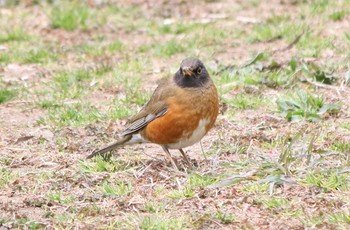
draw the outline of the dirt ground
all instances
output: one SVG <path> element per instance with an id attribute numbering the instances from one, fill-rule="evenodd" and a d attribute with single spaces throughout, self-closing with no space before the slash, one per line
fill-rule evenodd
<path id="1" fill-rule="evenodd" d="M 350 225 L 350 139 L 349 76 L 350 18 L 347 1 L 313 1 L 283 0 L 261 1 L 257 0 L 187 1 L 99 1 L 75 2 L 88 8 L 90 13 L 87 22 L 72 30 L 54 26 L 53 11 L 64 4 L 41 1 L 21 1 L 17 4 L 5 4 L 0 9 L 3 30 L 0 34 L 0 90 L 9 89 L 15 92 L 14 96 L 0 104 L 0 229 L 263 229 L 348 229 Z M 118 150 L 109 162 L 99 159 L 86 160 L 86 156 L 95 149 L 115 139 L 124 128 L 127 117 L 138 111 L 154 89 L 161 78 L 171 76 L 179 68 L 179 64 L 186 56 L 197 56 L 203 60 L 219 90 L 220 101 L 220 113 L 215 126 L 201 141 L 204 153 L 200 143 L 185 149 L 196 168 L 188 170 L 177 151 L 171 152 L 182 168 L 180 172 L 173 170 L 159 146 L 151 144 L 126 147 Z M 291 122 L 278 112 L 276 101 L 299 90 L 304 90 L 322 98 L 324 102 L 341 107 L 339 112 L 326 111 L 317 122 L 301 120 Z M 335 82 L 326 85 L 310 76 L 311 71 L 315 75 L 320 72 L 336 78 Z M 346 15 L 339 19 L 333 12 L 342 12 Z M 291 60 L 296 60 L 297 70 L 292 70 Z M 320 69 L 308 71 L 312 64 L 317 65 Z M 264 53 L 264 58 L 255 59 L 257 53 Z M 32 54 L 43 50 L 42 56 Z M 79 78 L 81 69 L 84 74 Z"/>

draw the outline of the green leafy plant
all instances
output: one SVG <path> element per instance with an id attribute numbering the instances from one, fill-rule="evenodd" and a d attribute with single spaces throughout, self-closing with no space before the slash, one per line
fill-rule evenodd
<path id="1" fill-rule="evenodd" d="M 304 64 L 303 66 L 303 70 L 306 75 L 311 78 L 319 82 L 321 82 L 325 84 L 331 84 L 333 83 L 338 79 L 332 75 L 332 73 L 327 72 L 323 70 L 317 65 L 314 63 L 310 63 L 308 64 Z"/>
<path id="2" fill-rule="evenodd" d="M 277 103 L 278 113 L 282 116 L 286 118 L 290 121 L 297 121 L 304 120 L 313 122 L 318 121 L 323 117 L 321 116 L 327 113 L 334 114 L 340 111 L 340 104 L 326 104 L 321 96 L 316 96 L 301 90 L 297 92 L 278 99 L 276 103 Z"/>

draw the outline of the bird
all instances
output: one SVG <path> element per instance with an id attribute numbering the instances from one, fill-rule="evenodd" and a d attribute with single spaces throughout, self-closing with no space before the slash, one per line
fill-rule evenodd
<path id="1" fill-rule="evenodd" d="M 145 143 L 154 143 L 161 146 L 169 159 L 173 167 L 178 168 L 168 149 L 178 149 L 187 164 L 191 165 L 190 161 L 183 150 L 183 148 L 193 145 L 201 140 L 214 125 L 218 115 L 219 107 L 219 101 L 217 89 L 202 61 L 197 58 L 190 57 L 185 59 L 181 62 L 180 67 L 172 77 L 162 79 L 149 100 L 136 115 L 132 116 L 128 121 L 125 129 L 121 134 L 121 138 L 113 143 L 91 153 L 87 158 L 88 159 L 104 154 L 122 146 Z"/>

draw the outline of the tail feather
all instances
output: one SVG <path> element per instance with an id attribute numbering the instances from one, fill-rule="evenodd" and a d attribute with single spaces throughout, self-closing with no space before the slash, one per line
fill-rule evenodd
<path id="1" fill-rule="evenodd" d="M 114 149 L 120 146 L 122 146 L 132 138 L 132 135 L 126 135 L 121 139 L 113 143 L 102 148 L 98 150 L 93 151 L 88 157 L 87 155 L 87 159 L 90 159 L 98 155 L 101 155 Z"/>

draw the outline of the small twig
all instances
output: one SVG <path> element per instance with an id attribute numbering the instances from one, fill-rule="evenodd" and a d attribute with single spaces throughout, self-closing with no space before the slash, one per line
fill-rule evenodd
<path id="1" fill-rule="evenodd" d="M 4 148 L 8 150 L 19 151 L 31 151 L 29 149 L 23 148 L 10 147 L 6 147 Z"/>
<path id="2" fill-rule="evenodd" d="M 207 220 L 209 220 L 214 223 L 216 224 L 221 228 L 223 228 L 223 225 L 222 225 L 218 222 L 210 218 Z"/>
<path id="3" fill-rule="evenodd" d="M 150 164 L 143 168 L 142 168 L 135 173 L 135 177 L 138 178 L 142 176 L 149 167 L 150 169 L 150 165 L 151 167 L 153 163 L 152 161 Z"/>
<path id="4" fill-rule="evenodd" d="M 250 157 L 250 156 L 249 152 L 253 144 L 254 140 L 255 139 L 251 139 L 248 147 L 246 151 L 248 157 Z"/>
<path id="5" fill-rule="evenodd" d="M 290 49 L 294 46 L 299 42 L 301 38 L 304 33 L 304 31 L 296 37 L 289 45 L 281 49 L 276 50 L 272 53 L 280 52 L 283 52 Z"/>
<path id="6" fill-rule="evenodd" d="M 215 75 L 219 75 L 224 72 L 230 70 L 234 69 L 236 66 L 234 65 L 227 65 L 229 66 L 225 66 L 221 69 L 216 72 Z"/>
<path id="7" fill-rule="evenodd" d="M 184 176 L 184 177 L 188 176 L 188 174 L 175 169 L 170 167 L 164 166 L 164 168 L 171 172 L 175 175 L 180 176 Z"/>
<path id="8" fill-rule="evenodd" d="M 324 84 L 323 83 L 319 83 L 308 79 L 306 79 L 307 82 L 313 85 L 321 88 L 330 89 L 334 90 L 339 91 L 338 87 L 333 86 Z"/>
<path id="9" fill-rule="evenodd" d="M 201 151 L 206 161 L 207 161 L 207 157 L 206 156 L 203 148 L 202 141 L 200 141 L 200 143 Z"/>
<path id="10" fill-rule="evenodd" d="M 341 95 L 340 92 L 340 91 L 344 91 L 343 89 L 339 89 L 339 87 L 331 86 L 332 85 L 327 85 L 320 83 L 307 79 L 306 78 L 306 82 L 308 82 L 308 83 L 313 85 L 317 87 L 328 89 L 330 89 L 336 91 L 339 96 Z"/>
<path id="11" fill-rule="evenodd" d="M 144 151 L 142 151 L 143 154 L 156 161 L 159 159 L 155 157 L 148 154 Z"/>
<path id="12" fill-rule="evenodd" d="M 35 136 L 31 135 L 26 136 L 20 137 L 19 137 L 15 143 L 13 144 L 18 144 L 18 143 L 26 141 L 33 138 Z"/>
<path id="13" fill-rule="evenodd" d="M 33 102 L 29 101 L 22 101 L 18 100 L 16 101 L 12 101 L 6 102 L 6 105 L 19 104 L 29 104 Z"/>
<path id="14" fill-rule="evenodd" d="M 238 86 L 238 83 L 236 82 L 231 82 L 229 83 L 223 84 L 221 87 L 224 89 L 229 89 L 229 88 Z"/>
<path id="15" fill-rule="evenodd" d="M 166 175 L 162 172 L 159 172 L 159 176 L 160 176 L 165 179 L 167 180 L 171 178 L 170 177 Z"/>
<path id="16" fill-rule="evenodd" d="M 176 178 L 177 186 L 178 186 L 178 190 L 182 190 L 183 188 L 178 178 Z"/>
<path id="17" fill-rule="evenodd" d="M 215 167 L 217 167 L 219 163 L 218 158 L 218 157 L 222 150 L 221 149 L 220 147 L 218 150 L 219 151 L 217 151 L 212 159 L 212 165 Z"/>

